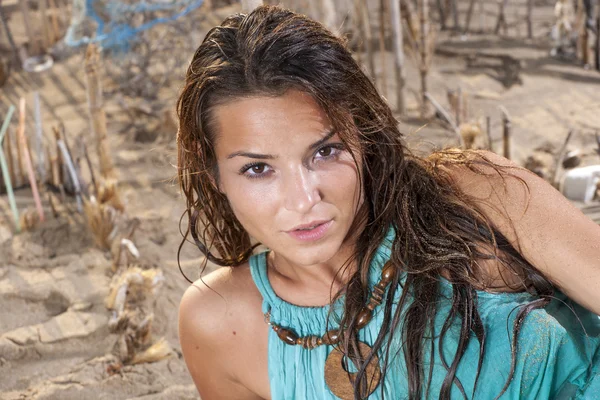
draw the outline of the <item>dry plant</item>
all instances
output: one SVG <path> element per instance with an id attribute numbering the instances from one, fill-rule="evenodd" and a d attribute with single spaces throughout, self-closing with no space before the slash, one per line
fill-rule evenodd
<path id="1" fill-rule="evenodd" d="M 478 139 L 482 140 L 483 136 L 483 131 L 480 125 L 476 123 L 464 123 L 460 125 L 459 130 L 461 136 L 463 140 L 465 150 L 466 149 L 475 149 L 476 140 Z"/>
<path id="2" fill-rule="evenodd" d="M 104 204 L 98 201 L 94 195 L 89 198 L 84 200 L 84 212 L 89 229 L 92 234 L 97 245 L 102 249 L 110 249 L 112 241 L 117 233 L 117 210 L 109 204 Z"/>

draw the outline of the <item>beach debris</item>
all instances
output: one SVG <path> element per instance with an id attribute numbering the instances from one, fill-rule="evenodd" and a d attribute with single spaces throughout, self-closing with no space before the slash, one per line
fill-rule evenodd
<path id="1" fill-rule="evenodd" d="M 585 167 L 579 167 L 566 171 L 561 181 L 559 188 L 561 192 L 569 199 L 587 203 L 593 200 L 598 190 L 598 185 L 600 182 L 600 165 L 592 165 Z"/>
<path id="2" fill-rule="evenodd" d="M 565 169 L 571 169 L 577 167 L 581 164 L 582 160 L 582 152 L 579 148 L 574 150 L 568 151 L 563 158 L 562 163 L 562 168 Z"/>
<path id="3" fill-rule="evenodd" d="M 511 132 L 511 119 L 507 109 L 501 105 L 499 109 L 502 115 L 503 137 L 503 156 L 508 159 L 512 158 L 511 157 L 511 147 L 510 142 L 511 142 L 510 138 Z"/>

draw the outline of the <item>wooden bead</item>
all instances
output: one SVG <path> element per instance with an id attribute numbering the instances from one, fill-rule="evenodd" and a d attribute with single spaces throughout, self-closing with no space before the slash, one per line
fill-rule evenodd
<path id="1" fill-rule="evenodd" d="M 290 345 L 294 345 L 297 344 L 298 336 L 290 330 L 283 328 L 280 327 L 278 331 L 276 331 L 279 338 L 286 343 Z"/>
<path id="2" fill-rule="evenodd" d="M 395 274 L 395 268 L 392 262 L 388 261 L 385 265 L 382 271 L 382 277 L 381 281 L 386 283 L 387 285 L 392 280 Z"/>
<path id="3" fill-rule="evenodd" d="M 322 340 L 323 343 L 329 345 L 334 345 L 338 343 L 339 341 L 339 331 L 337 330 L 330 330 L 323 335 Z"/>
<path id="4" fill-rule="evenodd" d="M 357 317 L 356 329 L 361 329 L 369 323 L 372 317 L 372 311 L 366 307 L 361 310 Z"/>

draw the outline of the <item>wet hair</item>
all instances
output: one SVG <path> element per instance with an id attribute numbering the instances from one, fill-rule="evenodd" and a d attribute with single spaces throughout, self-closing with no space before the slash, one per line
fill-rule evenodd
<path id="1" fill-rule="evenodd" d="M 498 398 L 508 388 L 516 363 L 518 333 L 524 318 L 531 310 L 547 305 L 554 288 L 490 222 L 473 199 L 459 190 L 445 166 L 461 165 L 479 174 L 499 176 L 503 179 L 520 179 L 479 152 L 450 149 L 422 158 L 413 155 L 406 146 L 391 109 L 347 49 L 345 41 L 307 17 L 276 6 L 261 6 L 247 15 L 239 14 L 228 17 L 221 25 L 210 30 L 193 56 L 177 106 L 179 119 L 178 148 L 178 178 L 187 203 L 186 216 L 189 222 L 182 244 L 191 235 L 208 260 L 223 266 L 237 266 L 246 262 L 256 246 L 232 211 L 227 199 L 217 188 L 218 170 L 214 146 L 216 134 L 213 111 L 215 107 L 237 99 L 253 96 L 280 96 L 293 89 L 309 94 L 327 114 L 334 128 L 355 158 L 360 156 L 363 169 L 359 172 L 365 201 L 357 212 L 351 230 L 360 227 L 353 256 L 342 268 L 357 265 L 355 271 L 333 301 L 345 293 L 344 312 L 340 319 L 343 350 L 353 359 L 359 359 L 354 398 L 366 398 L 366 365 L 375 354 L 383 354 L 383 380 L 389 366 L 391 336 L 401 334 L 407 374 L 407 385 L 410 399 L 429 397 L 432 370 L 424 371 L 426 356 L 433 348 L 433 328 L 442 275 L 452 283 L 452 305 L 439 337 L 439 356 L 447 372 L 438 395 L 440 399 L 449 399 L 453 384 L 467 397 L 467 392 L 455 375 L 461 358 L 471 339 L 479 342 L 479 373 L 485 353 L 485 330 L 478 311 L 476 289 L 483 279 L 479 261 L 495 260 L 521 278 L 519 286 L 512 289 L 533 292 L 538 298 L 519 310 L 513 328 L 511 372 Z M 385 296 L 383 323 L 370 355 L 357 355 L 357 318 L 368 299 L 370 291 L 368 276 L 370 262 L 390 226 L 395 230 L 390 259 L 398 272 Z M 441 355 L 445 337 L 454 323 L 461 327 L 455 358 L 446 361 Z M 394 309 L 392 299 L 401 290 L 399 304 Z"/>

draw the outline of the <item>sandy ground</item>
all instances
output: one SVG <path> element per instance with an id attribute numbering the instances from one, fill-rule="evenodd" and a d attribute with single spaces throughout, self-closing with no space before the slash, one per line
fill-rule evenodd
<path id="1" fill-rule="evenodd" d="M 127 219 L 137 218 L 142 222 L 133 239 L 141 253 L 139 264 L 146 268 L 161 268 L 166 279 L 151 306 L 155 316 L 152 332 L 153 338 L 166 338 L 172 350 L 171 356 L 158 362 L 123 367 L 119 374 L 110 374 L 106 368 L 117 359 L 114 354 L 116 338 L 107 328 L 109 313 L 104 304 L 111 276 L 109 254 L 96 248 L 83 218 L 71 204 L 58 218 L 51 218 L 31 231 L 15 235 L 6 195 L 0 196 L 0 398 L 9 400 L 24 399 L 48 400 L 91 399 L 193 399 L 198 397 L 182 359 L 177 337 L 177 308 L 180 297 L 188 284 L 177 267 L 177 248 L 181 240 L 179 220 L 183 211 L 183 201 L 174 180 L 176 159 L 175 128 L 159 119 L 136 114 L 134 126 L 122 106 L 124 96 L 115 93 L 115 83 L 105 78 L 106 106 L 112 158 L 119 173 L 119 190 L 124 201 Z M 493 148 L 501 152 L 501 126 L 499 105 L 504 105 L 512 116 L 513 128 L 512 157 L 522 164 L 534 151 L 555 155 L 570 128 L 575 132 L 569 148 L 584 150 L 583 164 L 594 164 L 600 161 L 594 153 L 594 132 L 600 130 L 600 73 L 550 58 L 547 34 L 551 20 L 551 5 L 536 8 L 536 40 L 526 40 L 516 36 L 525 34 L 525 24 L 510 28 L 508 39 L 490 35 L 472 35 L 468 37 L 441 35 L 429 81 L 432 94 L 446 106 L 446 90 L 460 88 L 470 94 L 471 116 L 483 122 L 486 116 L 491 116 Z M 82 50 L 56 63 L 52 69 L 41 74 L 13 73 L 0 91 L 0 116 L 23 95 L 28 100 L 28 115 L 32 115 L 33 91 L 40 91 L 46 133 L 49 138 L 51 125 L 62 122 L 70 140 L 80 137 L 91 146 L 93 142 L 89 135 Z M 407 76 L 408 115 L 401 124 L 411 148 L 424 152 L 456 142 L 455 136 L 437 122 L 418 120 L 415 92 L 418 88 L 418 72 L 409 58 Z M 187 243 L 182 250 L 182 268 L 190 278 L 197 279 L 200 252 Z M 160 89 L 158 108 L 172 111 L 180 84 L 175 79 L 173 84 Z M 33 206 L 30 191 L 25 188 L 16 192 L 20 210 Z M 514 64 L 498 61 L 501 54 L 518 64 L 515 75 Z M 204 26 L 191 35 L 196 42 L 202 38 Z M 18 38 L 19 26 L 16 16 L 11 23 Z M 392 104 L 396 102 L 390 86 L 388 98 Z M 387 55 L 387 71 L 391 71 L 391 56 Z M 29 118 L 27 129 L 32 132 L 33 122 Z M 182 74 L 186 65 L 180 65 L 177 73 Z M 508 13 L 509 23 L 515 13 Z M 485 9 L 494 10 L 493 3 Z"/>

